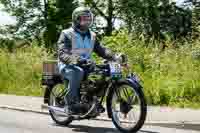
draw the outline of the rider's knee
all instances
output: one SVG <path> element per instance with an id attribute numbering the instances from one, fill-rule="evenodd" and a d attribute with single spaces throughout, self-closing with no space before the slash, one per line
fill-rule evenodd
<path id="1" fill-rule="evenodd" d="M 76 66 L 76 68 L 75 66 L 76 72 L 79 76 L 83 77 L 84 75 L 84 70 L 80 67 Z"/>

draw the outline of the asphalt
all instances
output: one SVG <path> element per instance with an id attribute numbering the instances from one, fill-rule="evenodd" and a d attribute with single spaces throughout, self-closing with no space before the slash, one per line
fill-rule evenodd
<path id="1" fill-rule="evenodd" d="M 200 109 L 195 109 L 197 110 L 187 108 L 183 109 L 179 108 L 163 107 L 158 107 L 148 106 L 148 111 L 146 120 L 146 124 L 161 124 L 159 125 L 165 124 L 166 126 L 166 122 L 169 125 L 183 125 L 181 126 L 191 125 L 195 127 L 200 128 Z M 48 116 L 48 110 L 46 109 L 46 105 L 43 104 L 43 99 L 44 98 L 40 97 L 20 96 L 0 94 L 0 108 L 6 109 L 15 110 L 26 112 L 38 113 L 41 114 L 47 114 Z M 105 113 L 95 119 L 97 120 L 110 121 L 108 118 L 106 113 Z"/>
<path id="2" fill-rule="evenodd" d="M 39 114 L 28 112 L 24 112 L 4 109 L 0 109 L 0 132 L 3 133 L 56 133 L 120 133 L 114 126 L 112 122 L 110 121 L 88 120 L 77 121 L 73 121 L 70 125 L 66 126 L 62 126 L 55 124 L 52 120 L 48 115 Z M 169 126 L 167 125 L 149 125 L 145 124 L 138 133 L 199 133 L 200 129 L 196 129 L 192 127 L 194 126 L 188 125 L 189 126 L 176 125 L 174 124 Z"/>

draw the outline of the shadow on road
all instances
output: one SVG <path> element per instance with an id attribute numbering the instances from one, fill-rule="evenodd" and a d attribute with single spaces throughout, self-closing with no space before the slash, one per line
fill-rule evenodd
<path id="1" fill-rule="evenodd" d="M 81 125 L 73 125 L 73 124 L 66 127 L 71 128 L 74 132 L 89 133 L 120 133 L 117 129 L 113 128 L 101 127 L 96 127 Z M 149 126 L 147 125 L 151 126 L 155 126 L 156 128 L 156 126 L 168 128 L 172 128 L 184 130 L 191 130 L 200 131 L 200 124 L 194 124 L 184 123 L 180 124 L 174 123 L 155 123 L 147 124 L 147 123 L 144 125 Z M 141 131 L 137 133 L 158 133 L 160 132 L 155 132 L 143 130 L 139 130 Z M 56 124 L 55 124 L 54 126 L 61 126 Z M 63 126 L 61 127 L 65 127 L 67 126 Z"/>
<path id="2" fill-rule="evenodd" d="M 185 130 L 193 130 L 200 131 L 200 124 L 196 124 L 182 123 L 179 124 L 175 123 L 155 123 L 151 124 L 147 124 L 145 125 L 157 126 L 169 128 L 173 128 Z"/>
<path id="3" fill-rule="evenodd" d="M 82 125 L 69 125 L 68 128 L 73 128 L 72 130 L 75 132 L 90 133 L 120 133 L 117 129 L 113 128 L 101 127 L 94 127 Z M 157 133 L 159 132 L 154 132 L 141 130 L 139 133 Z"/>
<path id="4" fill-rule="evenodd" d="M 71 130 L 75 132 L 86 133 L 122 133 L 120 132 L 115 128 L 101 127 L 94 127 L 82 125 L 75 125 L 71 124 L 67 126 L 57 125 L 59 124 L 54 123 L 53 126 L 65 127 L 73 129 Z M 144 130 L 141 130 L 137 133 L 160 133 L 158 132 L 148 131 Z"/>

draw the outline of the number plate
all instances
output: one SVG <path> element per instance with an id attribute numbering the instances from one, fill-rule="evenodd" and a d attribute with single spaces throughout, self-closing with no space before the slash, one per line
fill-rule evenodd
<path id="1" fill-rule="evenodd" d="M 109 64 L 110 66 L 110 73 L 112 77 L 121 77 L 122 73 L 121 75 L 121 65 L 117 63 L 111 63 Z"/>

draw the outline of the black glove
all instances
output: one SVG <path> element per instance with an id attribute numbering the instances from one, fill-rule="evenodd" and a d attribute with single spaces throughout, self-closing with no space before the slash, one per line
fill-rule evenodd
<path id="1" fill-rule="evenodd" d="M 122 64 L 123 64 L 127 63 L 128 59 L 126 55 L 121 53 L 118 54 L 114 56 L 114 60 Z"/>
<path id="2" fill-rule="evenodd" d="M 83 58 L 80 58 L 77 60 L 77 64 L 87 64 L 88 60 L 87 62 L 87 59 Z"/>
<path id="3" fill-rule="evenodd" d="M 64 63 L 69 64 L 77 64 L 77 63 L 80 58 L 80 56 L 76 55 L 69 55 L 71 56 L 68 55 L 63 58 L 64 62 Z"/>

